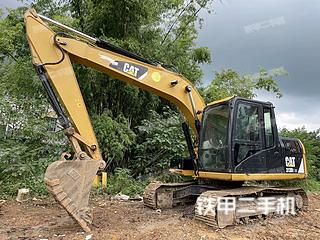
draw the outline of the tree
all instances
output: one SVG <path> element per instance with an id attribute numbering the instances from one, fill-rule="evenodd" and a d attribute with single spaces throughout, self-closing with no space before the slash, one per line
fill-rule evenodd
<path id="1" fill-rule="evenodd" d="M 137 126 L 138 134 L 138 138 L 134 148 L 134 157 L 130 163 L 131 167 L 136 175 L 139 174 L 146 174 L 151 173 L 156 174 L 164 170 L 169 168 L 170 160 L 176 157 L 180 157 L 188 155 L 185 140 L 181 127 L 181 122 L 179 114 L 167 107 L 166 107 L 161 115 L 152 110 L 150 119 L 146 119 L 141 122 L 141 125 Z"/>
<path id="2" fill-rule="evenodd" d="M 103 158 L 107 163 L 107 168 L 114 169 L 119 166 L 124 167 L 128 165 L 127 160 L 125 157 L 126 152 L 130 149 L 131 145 L 134 143 L 136 135 L 129 127 L 127 120 L 123 117 L 119 116 L 116 120 L 111 116 L 110 112 L 106 112 L 100 115 L 94 115 L 92 119 L 95 131 L 99 144 Z"/>
<path id="3" fill-rule="evenodd" d="M 255 90 L 265 90 L 269 92 L 274 92 L 279 99 L 282 95 L 280 90 L 274 78 L 288 73 L 284 70 L 280 71 L 273 71 L 269 72 L 262 68 L 259 68 L 259 75 L 257 76 L 249 74 L 243 75 L 231 69 L 224 70 L 215 73 L 215 79 L 205 88 L 201 91 L 204 98 L 207 103 L 220 99 L 227 97 L 234 96 L 232 95 L 248 98 L 252 98 L 256 97 Z"/>

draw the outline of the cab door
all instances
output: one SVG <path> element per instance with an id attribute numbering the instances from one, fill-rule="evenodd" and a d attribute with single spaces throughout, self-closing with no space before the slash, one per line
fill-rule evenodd
<path id="1" fill-rule="evenodd" d="M 261 154 L 263 154 L 266 159 L 267 168 L 267 172 L 270 173 L 279 173 L 283 172 L 283 162 L 281 159 L 281 153 L 279 144 L 278 132 L 274 113 L 273 106 L 264 105 L 263 108 L 263 150 Z"/>
<path id="2" fill-rule="evenodd" d="M 231 155 L 234 165 L 234 173 L 256 173 L 263 172 L 267 171 L 267 167 L 265 154 L 261 154 L 264 147 L 264 140 L 263 142 L 264 133 L 262 130 L 264 129 L 263 122 L 263 109 L 261 103 L 251 101 L 239 100 L 236 104 L 233 118 L 233 131 L 231 145 L 232 143 Z"/>

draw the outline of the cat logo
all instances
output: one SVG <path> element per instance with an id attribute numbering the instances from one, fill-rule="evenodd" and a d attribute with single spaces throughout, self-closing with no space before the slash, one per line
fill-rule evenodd
<path id="1" fill-rule="evenodd" d="M 111 67 L 129 75 L 138 79 L 141 80 L 146 76 L 148 72 L 148 68 L 132 63 L 119 61 L 115 61 L 111 63 L 110 66 Z"/>
<path id="2" fill-rule="evenodd" d="M 295 157 L 285 157 L 285 161 L 286 167 L 295 167 Z"/>
<path id="3" fill-rule="evenodd" d="M 137 77 L 137 76 L 139 69 L 139 68 L 129 64 L 130 63 L 124 63 L 123 69 L 123 73 L 124 72 L 135 77 Z"/>

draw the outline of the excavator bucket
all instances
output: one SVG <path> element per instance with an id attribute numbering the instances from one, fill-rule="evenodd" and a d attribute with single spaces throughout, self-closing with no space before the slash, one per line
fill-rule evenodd
<path id="1" fill-rule="evenodd" d="M 91 189 L 93 180 L 99 168 L 103 167 L 105 163 L 101 159 L 100 161 L 91 159 L 87 160 L 66 160 L 63 155 L 60 160 L 54 162 L 49 165 L 46 171 L 44 180 L 49 192 L 51 192 L 56 200 L 81 227 L 86 232 L 90 232 L 89 224 L 91 224 L 93 219 L 92 209 L 88 207 L 90 191 Z"/>

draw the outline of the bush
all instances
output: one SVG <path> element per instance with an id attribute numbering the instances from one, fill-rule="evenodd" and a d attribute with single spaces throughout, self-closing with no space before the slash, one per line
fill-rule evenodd
<path id="1" fill-rule="evenodd" d="M 156 180 L 159 181 L 166 183 L 176 183 L 181 182 L 192 181 L 193 179 L 192 177 L 188 177 L 172 173 L 168 171 L 165 171 L 156 176 Z"/>
<path id="2" fill-rule="evenodd" d="M 146 181 L 137 180 L 132 177 L 131 172 L 129 169 L 121 168 L 116 168 L 114 174 L 109 176 L 108 179 L 108 183 L 107 190 L 108 194 L 114 195 L 120 193 L 130 196 L 135 196 L 138 194 L 142 194 L 148 182 Z"/>
<path id="3" fill-rule="evenodd" d="M 305 190 L 306 191 L 316 192 L 320 192 L 320 182 L 316 180 L 313 178 L 308 178 L 304 180 L 286 180 L 272 181 L 268 181 L 268 185 L 273 186 L 277 186 L 286 187 L 284 186 L 293 187 L 299 187 Z"/>
<path id="4" fill-rule="evenodd" d="M 115 119 L 112 117 L 110 112 L 105 112 L 100 115 L 94 115 L 92 119 L 94 128 L 99 144 L 103 158 L 107 163 L 107 167 L 111 166 L 111 170 L 117 167 L 123 167 L 127 162 L 124 157 L 126 152 L 128 151 L 135 140 L 135 134 L 129 127 L 128 121 L 123 117 L 119 117 Z"/>
<path id="5" fill-rule="evenodd" d="M 0 184 L 1 188 L 0 195 L 2 197 L 12 197 L 16 195 L 19 188 L 27 188 L 31 190 L 31 193 L 38 195 L 48 195 L 47 191 L 43 181 L 43 176 L 48 165 L 53 161 L 58 160 L 59 154 L 61 151 L 61 146 L 36 142 L 6 140 L 1 142 L 0 147 Z"/>
<path id="6" fill-rule="evenodd" d="M 162 171 L 169 168 L 169 164 L 171 159 L 178 156 L 185 156 L 188 154 L 185 140 L 181 126 L 180 116 L 175 112 L 169 108 L 165 108 L 163 114 L 159 114 L 152 110 L 150 119 L 143 120 L 140 126 L 137 127 L 139 138 L 133 150 L 134 154 L 134 158 L 129 167 L 133 170 L 135 175 L 142 174 L 151 174 L 155 175 L 164 172 Z"/>

